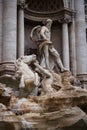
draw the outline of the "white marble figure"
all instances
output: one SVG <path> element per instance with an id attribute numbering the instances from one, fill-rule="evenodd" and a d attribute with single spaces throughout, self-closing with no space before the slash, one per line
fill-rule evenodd
<path id="1" fill-rule="evenodd" d="M 37 61 L 33 63 L 35 64 L 34 65 L 39 69 L 39 73 L 42 74 L 42 78 L 43 76 L 41 85 L 42 87 L 42 92 L 44 92 L 44 94 L 50 94 L 58 91 L 62 86 L 61 76 L 57 74 L 51 70 L 45 68 L 39 65 Z"/>
<path id="2" fill-rule="evenodd" d="M 17 59 L 15 63 L 16 71 L 15 75 L 16 79 L 19 79 L 20 81 L 19 88 L 25 88 L 26 86 L 26 88 L 29 92 L 33 92 L 32 91 L 35 87 L 39 85 L 39 77 L 37 73 L 33 71 L 31 67 L 29 65 L 36 60 L 36 55 L 32 54 L 33 55 L 26 56 L 22 56 L 22 57 Z"/>
<path id="3" fill-rule="evenodd" d="M 20 57 L 22 58 L 17 59 L 15 64 L 16 68 L 16 70 L 15 77 L 19 79 L 20 79 L 19 89 L 20 88 L 25 88 L 31 93 L 37 86 L 41 84 L 42 92 L 43 90 L 44 94 L 49 94 L 55 92 L 56 92 L 57 89 L 55 89 L 55 85 L 59 90 L 59 86 L 61 89 L 61 77 L 57 74 L 51 70 L 45 68 L 40 65 L 39 64 L 37 60 L 36 59 L 36 55 L 32 54 L 33 55 L 25 56 Z M 37 72 L 36 71 L 38 68 L 39 72 L 42 76 L 41 75 L 42 79 L 42 82 L 40 82 L 40 79 Z M 35 69 L 32 70 L 32 68 L 30 66 L 31 63 L 33 63 L 37 69 L 33 70 Z"/>
<path id="4" fill-rule="evenodd" d="M 51 29 L 52 21 L 51 19 L 47 19 L 44 23 L 44 26 L 41 26 L 39 25 L 35 27 L 31 30 L 30 38 L 36 43 L 37 43 L 38 48 L 39 52 L 39 53 L 41 56 L 41 58 L 40 65 L 47 68 L 52 70 L 54 67 L 55 63 L 55 61 L 61 70 L 62 71 L 66 70 L 65 69 L 61 61 L 60 56 L 56 49 L 54 47 L 51 41 Z"/>

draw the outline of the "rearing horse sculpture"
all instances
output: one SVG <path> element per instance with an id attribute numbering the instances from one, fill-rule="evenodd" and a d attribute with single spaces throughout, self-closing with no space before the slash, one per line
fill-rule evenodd
<path id="1" fill-rule="evenodd" d="M 16 79 L 20 79 L 19 89 L 20 88 L 26 88 L 29 92 L 33 92 L 32 91 L 35 87 L 39 85 L 39 77 L 37 73 L 33 71 L 31 67 L 29 65 L 36 60 L 36 55 L 32 54 L 33 55 L 26 56 L 22 56 L 22 57 L 17 59 L 15 63 L 16 70 L 15 77 Z"/>

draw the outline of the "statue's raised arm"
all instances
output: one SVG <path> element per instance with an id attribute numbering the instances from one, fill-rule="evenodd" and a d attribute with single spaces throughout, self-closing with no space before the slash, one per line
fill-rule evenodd
<path id="1" fill-rule="evenodd" d="M 41 27 L 42 26 L 38 25 L 36 26 L 31 30 L 30 37 L 32 41 L 37 42 L 40 40 L 40 35 L 39 37 L 40 33 L 39 35 L 41 28 Z"/>

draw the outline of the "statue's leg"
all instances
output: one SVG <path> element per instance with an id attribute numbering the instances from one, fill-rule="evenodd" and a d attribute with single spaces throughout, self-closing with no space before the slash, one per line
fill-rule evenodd
<path id="1" fill-rule="evenodd" d="M 59 54 L 56 49 L 52 46 L 49 48 L 50 53 L 54 56 L 57 63 L 61 70 L 62 71 L 66 70 L 65 69 L 63 65 Z"/>
<path id="2" fill-rule="evenodd" d="M 20 80 L 19 89 L 19 97 L 23 97 L 24 92 L 23 88 L 24 90 L 25 85 L 24 80 L 24 76 L 22 75 Z"/>
<path id="3" fill-rule="evenodd" d="M 41 66 L 36 62 L 34 62 L 34 65 L 39 69 L 39 73 L 46 75 L 48 77 L 52 77 L 52 75 L 48 69 L 43 69 L 45 68 Z"/>
<path id="4" fill-rule="evenodd" d="M 20 81 L 19 88 L 24 88 L 25 86 L 24 80 L 24 76 L 22 74 Z"/>
<path id="5" fill-rule="evenodd" d="M 45 62 L 47 68 L 50 68 L 49 63 L 49 52 L 48 45 L 45 45 L 43 49 L 44 52 Z"/>
<path id="6" fill-rule="evenodd" d="M 47 94 L 50 94 L 56 91 L 52 88 L 53 78 L 46 78 L 48 79 L 43 79 L 42 84 L 43 91 Z"/>
<path id="7" fill-rule="evenodd" d="M 44 54 L 42 54 L 41 59 L 40 65 L 43 67 L 46 67 L 45 59 Z"/>

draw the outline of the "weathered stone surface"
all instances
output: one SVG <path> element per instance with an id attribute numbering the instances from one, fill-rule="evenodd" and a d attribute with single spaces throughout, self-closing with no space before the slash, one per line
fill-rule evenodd
<path id="1" fill-rule="evenodd" d="M 0 104 L 0 112 L 7 110 L 6 106 L 1 103 Z"/>
<path id="2" fill-rule="evenodd" d="M 0 83 L 0 103 L 2 103 L 6 105 L 8 105 L 10 102 L 11 96 L 13 92 L 11 88 L 5 86 L 7 85 L 3 84 Z"/>
<path id="3" fill-rule="evenodd" d="M 40 129 L 45 128 L 43 129 L 53 128 L 53 129 L 66 127 L 70 126 L 74 124 L 81 119 L 84 118 L 85 114 L 79 107 L 76 107 L 76 106 L 87 103 L 87 90 L 82 89 L 72 85 L 71 82 L 72 80 L 73 82 L 74 78 L 69 71 L 66 71 L 61 74 L 62 81 L 60 90 L 59 90 L 56 92 L 53 91 L 50 95 L 49 93 L 42 96 L 30 96 L 27 98 L 21 98 L 21 99 L 14 97 L 16 96 L 11 97 L 13 98 L 10 103 L 10 110 L 17 115 L 18 118 L 20 119 L 19 122 L 22 123 L 22 127 L 26 126 L 26 128 L 35 128 Z"/>
<path id="4" fill-rule="evenodd" d="M 29 112 L 35 113 L 39 113 L 43 112 L 43 108 L 37 103 L 30 99 L 23 98 L 21 99 L 20 99 L 13 105 L 11 109 L 14 113 L 19 115 L 25 113 L 31 113 Z"/>
<path id="5" fill-rule="evenodd" d="M 8 111 L 3 110 L 5 111 L 0 112 L 0 129 L 4 130 L 9 129 L 16 130 L 20 130 L 22 126 L 20 122 L 21 122 L 20 118 L 16 116 L 15 115 L 13 112 L 6 110 Z"/>
<path id="6" fill-rule="evenodd" d="M 15 114 L 11 113 L 13 112 L 7 111 L 0 112 L 0 121 L 2 121 L 4 125 L 7 124 L 9 124 L 9 127 L 11 127 L 11 124 L 14 128 L 14 130 L 16 130 L 15 127 L 17 124 L 18 130 L 19 130 L 24 127 L 25 128 L 30 128 L 31 126 L 32 130 L 34 128 L 41 129 L 39 128 L 44 129 L 53 128 L 53 129 L 57 128 L 61 128 L 72 125 L 78 121 L 78 120 L 82 119 L 85 115 L 84 111 L 83 113 L 82 110 L 77 107 L 72 107 L 74 108 L 62 109 L 61 110 L 61 111 L 50 112 L 46 113 L 31 113 L 33 112 L 25 114 L 24 114 L 21 116 L 15 116 Z M 0 127 L 1 129 L 1 125 Z"/>
<path id="7" fill-rule="evenodd" d="M 22 98 L 16 97 L 15 93 L 11 90 L 11 88 L 4 86 L 6 85 L 1 84 L 0 94 L 1 94 L 0 102 L 3 103 L 2 105 L 1 103 L 1 110 L 0 115 L 1 115 L 0 119 L 3 124 L 9 124 L 9 127 L 15 127 L 12 129 L 16 130 L 15 126 L 17 126 L 18 130 L 22 128 L 43 128 L 45 129 L 52 128 L 54 129 L 62 127 L 61 128 L 72 125 L 85 116 L 85 113 L 79 108 L 77 106 L 87 103 L 87 90 L 82 89 L 72 85 L 74 81 L 74 77 L 72 75 L 70 71 L 65 71 L 61 74 L 57 74 L 53 72 L 42 67 L 35 61 L 36 59 L 35 55 L 30 55 L 32 56 L 25 56 L 18 59 L 16 65 L 17 69 L 15 77 L 19 79 L 21 82 L 23 79 L 21 80 L 21 76 L 24 76 L 24 83 L 22 87 L 31 87 L 30 81 L 32 81 L 35 83 L 35 79 L 31 80 L 31 78 L 27 80 L 29 80 L 29 85 L 26 86 L 26 82 L 26 78 L 30 76 L 35 76 L 35 71 L 37 70 L 32 70 L 30 67 L 32 61 L 35 66 L 39 69 L 39 73 L 43 76 L 38 78 L 43 78 L 41 86 L 44 93 L 38 96 L 32 96 L 29 91 L 29 95 L 27 98 Z M 36 88 L 38 84 L 35 84 L 35 86 Z M 19 88 L 21 88 L 20 84 L 19 83 Z M 45 92 L 44 92 L 44 88 L 45 88 Z M 3 104 L 7 105 L 5 106 Z M 20 92 L 19 95 L 20 97 Z"/>
<path id="8" fill-rule="evenodd" d="M 25 73 L 25 77 L 23 78 L 26 78 L 26 74 L 28 77 L 31 71 L 32 73 L 33 77 L 36 70 L 31 70 L 28 66 L 30 67 L 31 63 L 32 62 L 28 62 L 33 60 L 33 64 L 40 70 L 38 70 L 41 75 L 40 80 L 40 82 L 42 78 L 41 86 L 39 86 L 43 88 L 41 90 L 44 94 L 40 93 L 39 97 L 36 93 L 36 96 L 31 95 L 31 94 L 28 90 L 28 97 L 24 98 L 23 97 L 25 96 L 20 97 L 20 92 L 18 98 L 15 94 L 15 89 L 14 92 L 10 89 L 12 88 L 6 87 L 7 86 L 1 84 L 0 94 L 1 94 L 0 102 L 4 104 L 0 105 L 1 106 L 0 117 L 0 124 L 2 121 L 3 125 L 0 126 L 2 130 L 9 126 L 8 129 L 12 128 L 14 130 L 27 129 L 33 128 L 34 129 L 42 129 L 42 128 L 46 130 L 51 129 L 56 129 L 70 126 L 74 124 L 85 116 L 85 113 L 78 107 L 76 106 L 82 105 L 87 103 L 87 90 L 78 87 L 71 84 L 74 82 L 74 78 L 71 73 L 70 71 L 64 71 L 63 73 L 59 74 L 53 72 L 40 66 L 36 61 L 36 57 L 32 57 L 32 55 L 30 56 L 26 56 L 19 58 L 18 62 L 16 64 L 18 68 L 17 69 L 16 74 L 20 74 L 17 71 L 24 75 L 24 71 Z M 19 82 L 20 80 L 22 75 L 18 75 L 18 76 Z M 31 87 L 31 86 L 27 84 L 29 86 L 23 86 L 26 87 Z M 34 87 L 38 87 L 36 83 Z M 21 61 L 24 65 L 20 64 Z M 26 69 L 25 65 L 27 65 L 27 69 Z M 26 83 L 26 80 L 24 80 L 24 83 Z M 46 92 L 44 92 L 44 87 L 45 89 Z M 34 78 L 33 81 L 35 81 Z M 52 90 L 51 91 L 51 92 L 48 91 Z"/>
<path id="9" fill-rule="evenodd" d="M 5 85 L 0 83 L 0 97 L 2 95 L 5 90 L 3 89 L 5 89 Z"/>

